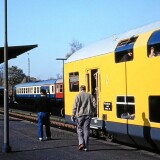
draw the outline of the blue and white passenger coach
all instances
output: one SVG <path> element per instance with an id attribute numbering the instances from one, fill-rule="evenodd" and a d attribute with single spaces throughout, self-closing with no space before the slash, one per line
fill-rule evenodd
<path id="1" fill-rule="evenodd" d="M 40 90 L 42 89 L 46 89 L 47 93 L 47 96 L 52 102 L 55 98 L 55 84 L 56 80 L 54 79 L 52 80 L 48 80 L 36 82 L 31 82 L 19 84 L 14 87 L 14 96 L 15 100 L 17 103 L 28 104 L 32 104 L 34 103 L 36 99 L 40 97 Z"/>

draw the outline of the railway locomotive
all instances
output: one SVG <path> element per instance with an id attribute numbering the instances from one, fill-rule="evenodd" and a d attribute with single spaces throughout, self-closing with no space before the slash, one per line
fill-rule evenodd
<path id="1" fill-rule="evenodd" d="M 86 85 L 87 91 L 95 96 L 97 101 L 97 116 L 93 117 L 91 123 L 90 127 L 92 131 L 102 133 L 118 141 L 142 147 L 150 148 L 156 150 L 160 150 L 160 84 L 159 86 L 160 78 L 159 70 L 160 66 L 160 22 L 156 22 L 136 29 L 134 29 L 122 34 L 112 36 L 82 49 L 73 54 L 64 64 L 64 76 L 65 114 L 65 118 L 68 123 L 74 123 L 70 120 L 72 112 L 72 107 L 75 96 L 78 94 L 80 85 Z M 155 51 L 154 56 L 150 56 L 151 47 L 154 47 Z"/>
<path id="2" fill-rule="evenodd" d="M 49 97 L 52 108 L 53 113 L 58 113 L 59 111 L 62 115 L 63 105 L 63 80 L 61 79 L 55 79 L 51 80 L 47 80 L 34 82 L 30 82 L 18 84 L 14 86 L 14 101 L 18 104 L 22 106 L 22 104 L 26 104 L 24 105 L 28 107 L 33 110 L 34 110 L 34 106 L 33 108 L 36 99 L 40 97 L 40 91 L 41 89 L 45 89 L 47 93 L 47 97 L 48 99 Z"/>

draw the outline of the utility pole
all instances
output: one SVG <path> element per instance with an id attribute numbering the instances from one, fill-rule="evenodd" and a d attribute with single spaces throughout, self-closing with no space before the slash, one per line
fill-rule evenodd
<path id="1" fill-rule="evenodd" d="M 64 80 L 64 60 L 67 60 L 67 58 L 58 58 L 55 60 L 62 60 L 63 62 L 63 96 L 64 104 L 65 106 L 65 92 L 64 94 L 65 90 L 64 87 L 65 89 L 64 83 L 65 85 Z M 64 106 L 62 107 L 66 108 Z"/>
<path id="2" fill-rule="evenodd" d="M 27 53 L 28 55 L 28 82 L 30 82 L 30 62 L 29 53 Z"/>
<path id="3" fill-rule="evenodd" d="M 5 12 L 4 14 L 5 18 L 4 16 L 5 22 L 5 35 L 4 52 L 4 143 L 2 147 L 2 152 L 11 152 L 11 148 L 9 144 L 9 118 L 8 101 L 8 48 L 7 31 L 7 0 L 5 0 L 4 3 L 5 4 L 4 7 L 5 7 L 4 12 Z"/>

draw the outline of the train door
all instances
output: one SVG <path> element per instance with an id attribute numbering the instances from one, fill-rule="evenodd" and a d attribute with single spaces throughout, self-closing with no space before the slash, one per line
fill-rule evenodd
<path id="1" fill-rule="evenodd" d="M 86 82 L 87 92 L 91 93 L 96 99 L 97 105 L 97 109 L 95 114 L 91 121 L 90 128 L 92 132 L 92 134 L 96 135 L 98 134 L 98 130 L 102 130 L 104 129 L 104 125 L 103 121 L 100 117 L 99 113 L 100 101 L 100 93 L 101 89 L 100 82 L 100 70 L 98 69 L 89 69 L 91 70 L 87 70 L 86 77 Z"/>
<path id="2" fill-rule="evenodd" d="M 133 65 L 132 61 L 134 60 L 134 45 L 138 37 L 137 36 L 133 36 L 128 39 L 123 40 L 119 42 L 116 48 L 115 53 L 115 61 L 117 64 L 119 70 L 118 70 L 121 75 L 119 75 L 118 79 L 121 79 L 121 82 L 124 82 L 118 84 L 122 84 L 118 87 L 116 88 L 119 89 L 119 95 L 116 95 L 116 101 L 117 117 L 119 118 L 126 119 L 126 116 L 122 116 L 124 115 L 131 115 L 135 114 L 135 110 L 134 97 L 133 95 L 130 95 L 131 91 L 129 91 L 129 86 L 130 80 L 133 78 L 130 78 L 132 73 L 130 72 Z"/>
<path id="3" fill-rule="evenodd" d="M 120 128 L 121 128 L 121 131 L 120 132 L 125 135 L 129 135 L 127 136 L 132 139 L 132 135 L 129 133 L 132 133 L 132 131 L 130 127 L 130 123 L 133 123 L 129 120 L 134 120 L 135 116 L 135 100 L 134 93 L 131 89 L 131 86 L 129 85 L 133 84 L 132 79 L 133 81 L 134 77 L 131 71 L 134 65 L 134 45 L 138 37 L 134 36 L 127 39 L 125 39 L 119 42 L 115 50 L 115 60 L 118 72 L 116 73 L 120 73 L 122 74 L 117 74 L 117 82 L 119 79 L 121 83 L 117 83 L 120 85 L 116 87 L 118 91 L 116 95 L 116 114 L 117 118 L 122 119 L 120 120 L 124 122 L 123 123 Z"/>
<path id="4" fill-rule="evenodd" d="M 89 92 L 95 97 L 97 104 L 97 111 L 95 115 L 95 117 L 99 117 L 99 104 L 100 100 L 99 91 L 99 80 L 98 69 L 90 69 L 92 70 L 87 70 L 86 77 L 86 82 L 87 92 Z"/>

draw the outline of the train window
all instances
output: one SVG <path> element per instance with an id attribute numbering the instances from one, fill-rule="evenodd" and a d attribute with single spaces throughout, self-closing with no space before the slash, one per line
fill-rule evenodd
<path id="1" fill-rule="evenodd" d="M 79 90 L 79 73 L 77 72 L 71 72 L 73 73 L 69 73 L 69 86 L 70 92 L 78 92 Z"/>
<path id="2" fill-rule="evenodd" d="M 147 55 L 149 58 L 153 57 L 160 56 L 160 30 L 154 32 L 153 33 L 150 37 L 147 44 Z"/>
<path id="3" fill-rule="evenodd" d="M 117 112 L 117 116 L 118 118 L 127 119 L 132 119 L 132 121 L 135 117 L 135 101 L 133 96 L 117 96 L 116 105 Z"/>
<path id="4" fill-rule="evenodd" d="M 63 85 L 60 85 L 60 91 L 58 92 L 62 93 L 63 91 Z"/>
<path id="5" fill-rule="evenodd" d="M 56 92 L 58 93 L 62 93 L 63 91 L 63 85 L 57 85 Z"/>
<path id="6" fill-rule="evenodd" d="M 36 87 L 34 87 L 34 93 L 36 93 Z"/>
<path id="7" fill-rule="evenodd" d="M 52 86 L 52 93 L 54 93 L 54 86 Z"/>
<path id="8" fill-rule="evenodd" d="M 37 93 L 40 93 L 40 87 L 37 87 Z"/>
<path id="9" fill-rule="evenodd" d="M 117 102 L 125 102 L 125 100 L 124 96 L 118 96 L 117 98 Z"/>
<path id="10" fill-rule="evenodd" d="M 117 46 L 115 50 L 115 62 L 117 63 L 129 61 L 133 60 L 133 49 L 134 43 L 137 41 L 135 40 L 139 37 L 132 36 L 131 38 L 120 41 Z"/>
<path id="11" fill-rule="evenodd" d="M 37 87 L 37 93 L 40 93 L 40 87 Z"/>
<path id="12" fill-rule="evenodd" d="M 155 122 L 160 123 L 160 115 L 159 117 L 160 109 L 160 96 L 149 96 L 149 118 L 151 122 Z"/>

